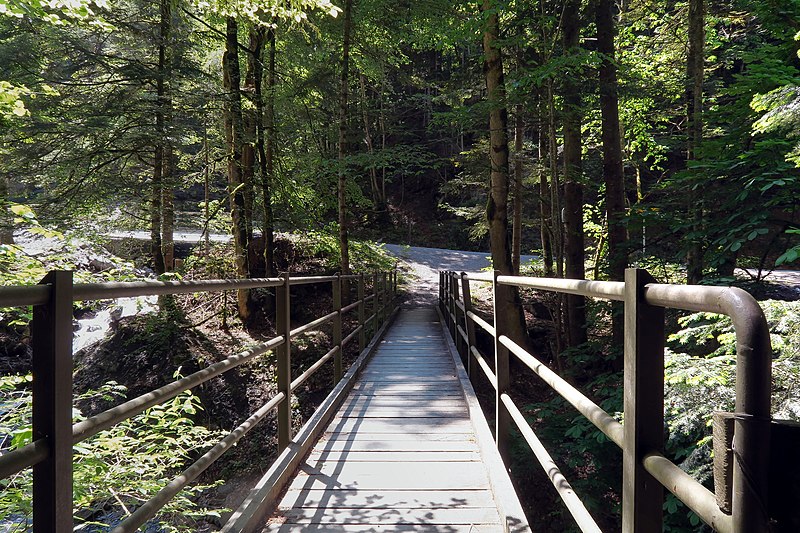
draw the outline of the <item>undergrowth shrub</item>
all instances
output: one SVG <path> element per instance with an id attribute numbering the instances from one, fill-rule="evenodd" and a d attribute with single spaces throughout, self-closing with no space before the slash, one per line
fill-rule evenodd
<path id="1" fill-rule="evenodd" d="M 221 438 L 220 434 L 194 423 L 192 418 L 202 407 L 197 396 L 187 391 L 160 405 L 151 408 L 74 446 L 73 451 L 74 507 L 73 514 L 76 531 L 106 531 L 159 491 L 183 468 Z M 9 451 L 27 445 L 31 440 L 31 376 L 0 376 L 0 392 L 3 398 L 0 419 L 0 450 Z M 0 529 L 11 532 L 31 531 L 32 471 L 28 469 L 0 481 Z M 198 519 L 220 515 L 221 510 L 203 509 L 197 502 L 197 495 L 214 485 L 196 483 L 180 493 L 166 505 L 150 524 L 157 531 L 196 531 Z M 109 381 L 99 389 L 75 398 L 81 400 L 99 397 L 105 400 L 124 397 L 126 388 Z M 73 421 L 85 419 L 77 409 L 73 409 Z"/>

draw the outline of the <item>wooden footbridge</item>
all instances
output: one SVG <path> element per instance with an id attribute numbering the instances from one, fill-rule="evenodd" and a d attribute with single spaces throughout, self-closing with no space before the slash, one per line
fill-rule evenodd
<path id="1" fill-rule="evenodd" d="M 221 531 L 300 532 L 522 532 L 530 530 L 504 465 L 511 425 L 516 425 L 582 531 L 600 531 L 510 396 L 509 361 L 512 356 L 535 373 L 623 449 L 623 532 L 660 532 L 664 488 L 670 490 L 717 532 L 758 532 L 782 523 L 790 532 L 797 520 L 779 509 L 797 508 L 781 488 L 793 483 L 770 470 L 770 447 L 785 441 L 782 426 L 770 420 L 771 347 L 763 313 L 752 297 L 737 289 L 659 285 L 643 271 L 631 269 L 624 283 L 545 279 L 445 272 L 441 273 L 438 307 L 396 309 L 397 277 L 395 272 L 350 276 L 284 277 L 257 280 L 96 284 L 73 285 L 70 272 L 51 272 L 38 287 L 0 287 L 0 307 L 33 305 L 33 442 L 13 450 L 0 450 L 0 480 L 33 467 L 33 529 L 36 533 L 72 531 L 72 445 L 271 350 L 277 352 L 277 394 L 150 499 L 130 508 L 131 514 L 112 530 L 116 533 L 135 531 L 158 515 L 160 509 L 267 415 L 276 412 L 280 455 L 240 505 L 227 518 Z M 277 337 L 74 425 L 71 420 L 72 388 L 71 334 L 73 301 L 143 295 L 250 289 L 274 287 L 277 304 Z M 491 283 L 496 296 L 499 284 L 623 301 L 625 312 L 625 422 L 624 426 L 506 336 L 503 322 L 490 323 L 473 311 L 469 283 Z M 667 307 L 725 313 L 733 317 L 737 338 L 736 413 L 715 418 L 715 492 L 711 492 L 663 456 L 663 309 Z M 336 385 L 311 418 L 296 433 L 292 427 L 292 392 L 329 361 L 333 365 Z M 308 283 L 331 284 L 332 312 L 293 329 L 291 321 L 291 287 Z M 334 337 L 330 352 L 295 376 L 291 371 L 292 339 L 330 323 Z M 491 432 L 475 397 L 470 381 L 486 378 L 495 391 L 495 425 Z M 342 355 L 347 346 L 357 343 L 360 356 L 345 372 Z M 494 340 L 493 354 L 483 354 L 476 340 L 480 333 Z M 345 335 L 343 317 L 357 312 L 357 325 Z"/>

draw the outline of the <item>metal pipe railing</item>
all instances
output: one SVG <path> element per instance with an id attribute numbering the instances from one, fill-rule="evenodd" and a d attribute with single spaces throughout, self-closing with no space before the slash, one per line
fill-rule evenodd
<path id="1" fill-rule="evenodd" d="M 624 457 L 623 531 L 661 529 L 661 492 L 646 476 L 651 476 L 683 501 L 704 521 L 720 531 L 744 532 L 768 530 L 769 519 L 766 514 L 769 465 L 771 350 L 768 327 L 761 308 L 752 296 L 740 289 L 698 286 L 658 285 L 644 270 L 628 269 L 625 282 L 601 282 L 582 280 L 548 279 L 480 273 L 440 273 L 440 307 L 457 346 L 465 339 L 469 362 L 476 360 L 496 390 L 498 446 L 502 454 L 510 417 L 514 418 L 513 403 L 506 393 L 505 376 L 501 387 L 498 376 L 508 373 L 507 352 L 513 353 L 622 449 Z M 722 313 L 732 318 L 737 341 L 736 400 L 734 443 L 737 460 L 733 466 L 734 506 L 731 516 L 723 513 L 716 504 L 713 494 L 657 452 L 663 445 L 663 308 Z M 625 302 L 626 317 L 625 376 L 625 425 L 620 423 L 496 328 L 498 321 L 495 307 L 495 325 L 490 324 L 470 310 L 469 281 L 493 283 L 494 289 L 500 284 Z M 493 373 L 468 332 L 477 325 L 495 339 L 495 369 Z M 456 280 L 460 277 L 462 296 L 459 300 Z M 462 327 L 456 310 L 461 310 Z"/>
<path id="2" fill-rule="evenodd" d="M 623 425 L 616 420 L 600 407 L 533 356 L 507 337 L 502 336 L 499 341 L 508 348 L 518 359 L 539 376 L 554 390 L 591 422 L 613 442 L 622 448 L 624 443 L 623 430 Z"/>
<path id="3" fill-rule="evenodd" d="M 195 387 L 281 345 L 284 341 L 283 337 L 277 337 L 250 350 L 236 354 L 180 379 L 86 419 L 74 425 L 72 429 L 73 445 L 90 437 L 154 406 L 173 398 L 179 394 Z"/>
<path id="4" fill-rule="evenodd" d="M 602 533 L 600 529 L 586 508 L 543 445 L 531 428 L 518 408 L 507 394 L 501 394 L 501 400 L 509 412 L 513 420 L 531 449 L 564 503 L 583 533 Z"/>
<path id="5" fill-rule="evenodd" d="M 359 350 L 364 350 L 366 326 L 371 323 L 371 334 L 375 335 L 391 310 L 397 285 L 397 274 L 373 274 L 373 293 L 365 297 L 364 275 L 290 277 L 237 280 L 184 281 L 73 284 L 71 272 L 51 272 L 39 285 L 27 287 L 0 287 L 0 307 L 34 305 L 34 321 L 32 325 L 34 376 L 34 438 L 30 444 L 0 455 L 0 478 L 8 477 L 30 467 L 34 467 L 34 499 L 33 504 L 35 531 L 66 533 L 72 529 L 72 475 L 71 454 L 73 445 L 265 353 L 277 348 L 279 390 L 273 398 L 136 511 L 113 531 L 118 532 L 135 530 L 157 513 L 159 509 L 238 441 L 271 411 L 278 408 L 279 447 L 285 447 L 291 437 L 291 393 L 333 357 L 340 364 L 343 347 L 359 335 Z M 195 293 L 257 288 L 277 287 L 278 336 L 247 351 L 237 354 L 73 425 L 70 420 L 72 392 L 71 375 L 71 344 L 72 302 L 140 296 Z M 329 282 L 333 284 L 334 311 L 303 325 L 290 329 L 291 286 Z M 339 331 L 338 338 L 331 350 L 295 379 L 291 379 L 291 338 L 334 320 L 334 332 Z M 358 279 L 358 301 L 341 307 L 341 279 Z M 359 309 L 358 326 L 342 340 L 341 315 L 354 309 Z M 372 316 L 364 318 L 365 303 L 373 301 Z M 52 378 L 54 367 L 64 376 Z"/>
<path id="6" fill-rule="evenodd" d="M 152 517 L 170 500 L 219 458 L 222 454 L 233 446 L 254 427 L 271 411 L 276 408 L 279 403 L 288 400 L 283 393 L 279 393 L 270 400 L 225 437 L 161 490 L 152 498 L 139 507 L 134 512 L 112 531 L 112 533 L 131 533 L 135 531 Z"/>

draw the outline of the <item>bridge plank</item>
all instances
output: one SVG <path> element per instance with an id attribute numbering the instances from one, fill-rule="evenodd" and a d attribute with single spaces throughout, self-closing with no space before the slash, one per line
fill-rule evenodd
<path id="1" fill-rule="evenodd" d="M 339 509 L 333 508 L 296 508 L 279 511 L 275 518 L 279 519 L 283 517 L 295 523 L 318 524 L 352 524 L 369 525 L 378 524 L 453 525 L 489 524 L 498 523 L 499 517 L 496 507 L 489 508 L 461 508 L 453 509 L 449 508 L 437 509 L 424 508 L 410 509 L 374 509 L 352 508 Z"/>
<path id="2" fill-rule="evenodd" d="M 359 489 L 347 491 L 340 491 L 334 494 L 330 491 L 314 490 L 289 490 L 278 509 L 289 509 L 295 507 L 322 508 L 403 509 L 482 508 L 493 507 L 495 503 L 491 493 L 485 490 L 409 491 L 372 491 Z"/>
<path id="3" fill-rule="evenodd" d="M 369 525 L 368 529 L 361 525 L 338 524 L 334 525 L 318 524 L 301 524 L 288 522 L 284 523 L 271 524 L 262 531 L 266 533 L 369 533 L 407 533 L 411 531 L 422 533 L 497 533 L 501 530 L 497 524 L 487 525 L 453 525 L 419 524 L 414 525 L 402 524 L 383 525 L 379 524 Z"/>
<path id="4" fill-rule="evenodd" d="M 408 451 L 379 451 L 371 450 L 367 451 L 342 449 L 343 450 L 313 450 L 308 459 L 309 464 L 317 465 L 321 462 L 332 462 L 336 461 L 357 462 L 449 462 L 480 461 L 481 457 L 478 451 L 431 450 L 427 451 L 418 450 Z"/>

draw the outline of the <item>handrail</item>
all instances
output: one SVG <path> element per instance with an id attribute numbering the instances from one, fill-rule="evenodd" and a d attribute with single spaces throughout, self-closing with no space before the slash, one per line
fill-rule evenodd
<path id="1" fill-rule="evenodd" d="M 241 424 L 162 489 L 153 497 L 141 506 L 112 531 L 112 533 L 127 533 L 135 531 L 157 513 L 161 508 L 215 461 L 226 451 L 234 445 L 267 415 L 271 411 L 277 407 L 280 402 L 288 400 L 281 391 L 249 417 Z"/>
<path id="2" fill-rule="evenodd" d="M 219 362 L 213 364 L 192 374 L 102 412 L 73 425 L 72 432 L 74 445 L 131 417 L 136 415 L 151 407 L 162 403 L 221 374 L 273 349 L 284 342 L 284 337 L 277 337 L 250 350 L 233 355 Z"/>
<path id="3" fill-rule="evenodd" d="M 738 288 L 669 285 L 654 283 L 645 270 L 627 269 L 625 282 L 606 282 L 509 276 L 485 273 L 440 272 L 440 306 L 457 347 L 464 341 L 464 352 L 468 362 L 475 359 L 495 389 L 498 409 L 497 436 L 502 456 L 510 419 L 520 425 L 521 415 L 506 391 L 507 380 L 499 387 L 498 375 L 508 376 L 508 358 L 498 352 L 512 353 L 622 449 L 624 454 L 623 531 L 660 528 L 660 514 L 642 519 L 643 509 L 660 509 L 659 492 L 653 492 L 651 482 L 646 489 L 642 472 L 646 472 L 672 492 L 703 520 L 720 532 L 766 531 L 769 517 L 765 516 L 768 463 L 770 406 L 771 348 L 768 328 L 761 308 L 752 296 Z M 725 514 L 716 503 L 714 494 L 682 471 L 658 451 L 662 437 L 663 412 L 653 413 L 652 406 L 663 405 L 663 372 L 658 365 L 663 365 L 663 312 L 663 308 L 721 313 L 731 317 L 737 340 L 736 407 L 734 442 L 737 458 L 733 467 L 733 514 Z M 493 283 L 493 288 L 503 285 L 599 298 L 624 302 L 626 319 L 625 374 L 625 399 L 626 425 L 621 424 L 588 398 L 499 330 L 495 308 L 495 326 L 473 313 L 469 295 L 469 281 Z M 495 339 L 495 368 L 494 373 L 477 348 L 472 330 L 477 325 Z M 549 455 L 535 452 L 544 468 L 552 473 L 553 464 Z M 533 448 L 538 441 L 530 428 L 519 427 Z M 554 482 L 565 502 L 573 497 L 563 490 L 566 485 Z M 648 411 L 639 412 L 635 398 L 648 402 Z M 578 509 L 576 519 L 581 523 L 584 510 Z M 633 494 L 640 489 L 648 493 L 634 498 Z M 459 280 L 463 298 L 459 298 Z M 645 412 L 654 417 L 648 421 Z"/>
<path id="4" fill-rule="evenodd" d="M 538 375 L 561 396 L 599 429 L 607 437 L 621 448 L 624 446 L 623 425 L 613 418 L 604 410 L 563 379 L 537 359 L 507 337 L 501 335 L 499 342 L 503 344 L 527 366 Z"/>
<path id="5" fill-rule="evenodd" d="M 38 530 L 65 533 L 72 530 L 72 474 L 70 458 L 73 445 L 270 351 L 278 348 L 278 366 L 290 371 L 291 339 L 331 321 L 341 340 L 312 365 L 248 418 L 113 530 L 118 533 L 135 530 L 157 513 L 159 509 L 237 442 L 272 410 L 279 409 L 278 425 L 280 437 L 291 436 L 290 394 L 331 359 L 335 359 L 339 376 L 342 348 L 358 336 L 360 351 L 365 347 L 365 332 L 374 337 L 379 331 L 394 305 L 397 285 L 395 273 L 374 274 L 371 294 L 365 295 L 365 276 L 360 274 L 348 275 L 291 277 L 288 273 L 279 278 L 228 280 L 102 283 L 73 284 L 71 272 L 50 272 L 39 285 L 24 287 L 0 287 L 0 307 L 35 306 L 32 327 L 34 371 L 38 377 L 33 381 L 34 439 L 30 444 L 0 455 L 0 480 L 33 466 L 34 496 L 33 511 Z M 72 301 L 101 300 L 136 296 L 177 294 L 274 287 L 285 305 L 290 303 L 289 287 L 314 283 L 333 283 L 334 311 L 291 330 L 288 326 L 289 306 L 277 305 L 285 327 L 274 338 L 77 423 L 71 424 L 72 387 L 71 380 L 71 347 Z M 359 298 L 346 306 L 341 305 L 341 283 L 342 279 L 357 280 Z M 345 338 L 341 339 L 341 316 L 352 309 L 359 309 L 358 325 Z M 42 361 L 58 361 L 60 379 L 50 378 L 51 364 Z M 371 317 L 364 317 L 364 307 L 369 300 L 374 302 Z M 68 361 L 69 369 L 61 363 Z"/>

